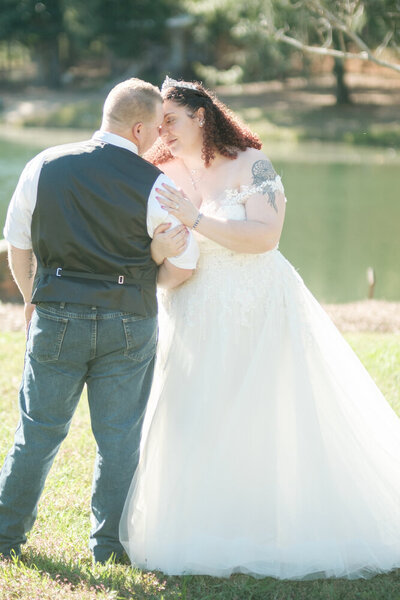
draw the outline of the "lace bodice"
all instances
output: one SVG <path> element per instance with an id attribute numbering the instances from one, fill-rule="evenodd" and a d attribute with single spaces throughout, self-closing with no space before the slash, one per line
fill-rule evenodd
<path id="1" fill-rule="evenodd" d="M 284 190 L 280 176 L 276 176 L 273 180 L 265 180 L 259 184 L 242 185 L 238 188 L 231 188 L 225 189 L 221 195 L 217 199 L 204 201 L 201 206 L 201 211 L 210 216 L 215 216 L 220 214 L 224 215 L 227 207 L 236 207 L 238 210 L 234 214 L 238 215 L 237 220 L 245 220 L 245 203 L 250 197 L 256 194 L 271 194 L 279 191 L 284 194 Z M 233 215 L 228 218 L 236 218 Z"/>
<path id="2" fill-rule="evenodd" d="M 236 189 L 232 188 L 225 189 L 221 195 L 216 199 L 202 201 L 201 210 L 206 216 L 236 220 L 246 220 L 246 201 L 253 195 L 258 194 L 269 195 L 279 191 L 284 194 L 284 189 L 280 177 L 276 176 L 273 180 L 266 180 L 259 184 L 243 185 Z M 246 257 L 251 261 L 257 255 L 251 254 L 239 254 L 228 249 L 199 234 L 195 234 L 199 244 L 201 253 L 213 253 L 224 254 L 228 257 L 230 256 L 236 259 Z M 267 203 L 267 198 L 264 199 Z"/>
<path id="3" fill-rule="evenodd" d="M 229 319 L 235 314 L 244 326 L 250 320 L 255 309 L 264 312 L 268 310 L 269 291 L 275 279 L 279 283 L 278 271 L 280 259 L 284 260 L 276 248 L 265 253 L 259 254 L 240 253 L 230 250 L 195 232 L 200 249 L 200 257 L 196 271 L 188 281 L 175 290 L 160 293 L 161 304 L 168 319 L 175 313 L 189 327 L 193 326 L 201 315 L 206 319 L 211 302 L 221 315 L 221 327 L 229 326 Z M 267 180 L 257 185 L 244 185 L 237 189 L 226 189 L 218 199 L 203 202 L 201 209 L 205 215 L 223 219 L 246 220 L 246 200 L 255 194 L 264 194 L 259 201 L 269 202 L 265 195 L 269 192 L 283 191 L 283 187 L 279 176 L 272 180 Z"/>

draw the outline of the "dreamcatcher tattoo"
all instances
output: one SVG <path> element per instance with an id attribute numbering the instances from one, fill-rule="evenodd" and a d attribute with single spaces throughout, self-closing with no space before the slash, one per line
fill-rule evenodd
<path id="1" fill-rule="evenodd" d="M 261 193 L 268 194 L 268 204 L 272 206 L 277 213 L 278 209 L 276 203 L 276 190 L 273 188 L 276 186 L 266 184 L 266 182 L 274 182 L 277 175 L 270 161 L 268 160 L 258 160 L 253 164 L 252 168 L 253 180 L 253 184 L 257 186 L 263 185 Z"/>

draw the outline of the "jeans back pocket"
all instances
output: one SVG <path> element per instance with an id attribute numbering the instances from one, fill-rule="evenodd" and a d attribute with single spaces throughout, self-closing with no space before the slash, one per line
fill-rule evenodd
<path id="1" fill-rule="evenodd" d="M 143 362 L 153 357 L 156 351 L 158 335 L 157 322 L 157 317 L 145 318 L 128 317 L 122 319 L 126 341 L 126 349 L 125 354 L 131 359 L 136 362 Z"/>
<path id="2" fill-rule="evenodd" d="M 60 353 L 68 322 L 67 318 L 48 313 L 36 307 L 32 317 L 27 343 L 27 351 L 37 362 L 54 362 L 58 360 Z"/>

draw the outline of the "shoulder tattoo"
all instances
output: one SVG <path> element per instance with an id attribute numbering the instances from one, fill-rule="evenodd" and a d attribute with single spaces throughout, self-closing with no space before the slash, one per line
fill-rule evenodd
<path id="1" fill-rule="evenodd" d="M 273 182 L 277 175 L 270 161 L 268 160 L 258 160 L 252 165 L 253 184 L 257 186 L 261 185 L 267 181 Z M 272 186 L 264 186 L 262 193 L 264 194 L 268 194 L 268 203 L 273 207 L 276 212 L 279 212 L 276 203 L 276 195 L 275 191 Z"/>

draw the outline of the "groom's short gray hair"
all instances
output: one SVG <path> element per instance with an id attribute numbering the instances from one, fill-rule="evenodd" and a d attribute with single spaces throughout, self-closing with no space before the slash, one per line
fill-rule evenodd
<path id="1" fill-rule="evenodd" d="M 162 99 L 160 91 L 156 86 L 137 78 L 131 78 L 120 83 L 111 89 L 105 101 L 103 109 L 103 125 L 107 124 L 118 129 L 123 129 L 131 126 L 138 122 L 148 122 L 154 115 L 155 107 L 157 102 L 161 103 Z"/>

